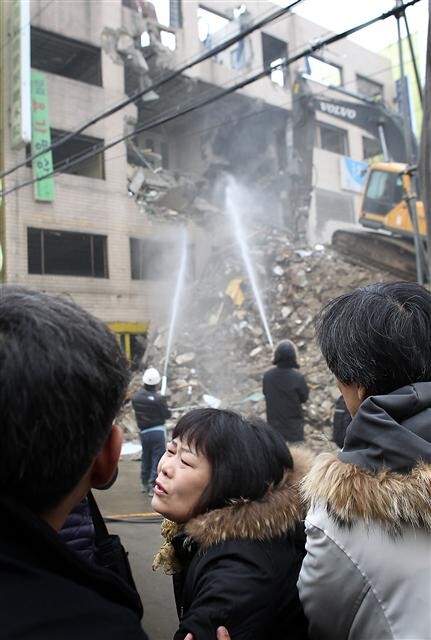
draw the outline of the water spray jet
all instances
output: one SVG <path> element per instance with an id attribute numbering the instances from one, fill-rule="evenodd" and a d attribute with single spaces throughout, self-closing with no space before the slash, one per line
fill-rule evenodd
<path id="1" fill-rule="evenodd" d="M 236 203 L 240 196 L 238 187 L 231 176 L 226 176 L 225 202 L 226 210 L 232 221 L 236 237 L 241 250 L 241 254 L 250 282 L 262 323 L 269 345 L 273 348 L 274 344 L 265 311 L 256 277 L 250 257 L 245 233 L 243 228 L 239 211 Z"/>
<path id="2" fill-rule="evenodd" d="M 161 383 L 161 395 L 166 395 L 167 379 L 167 373 L 169 360 L 174 334 L 175 327 L 177 319 L 179 303 L 184 284 L 187 259 L 187 237 L 184 231 L 180 265 L 176 284 L 174 297 L 172 306 L 171 319 L 169 327 L 168 339 L 167 344 L 163 372 Z"/>

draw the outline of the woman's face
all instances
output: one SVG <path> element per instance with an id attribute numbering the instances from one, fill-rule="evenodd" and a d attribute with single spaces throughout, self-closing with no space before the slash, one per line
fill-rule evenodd
<path id="1" fill-rule="evenodd" d="M 187 522 L 193 514 L 196 506 L 203 492 L 206 488 L 210 480 L 211 470 L 209 462 L 205 455 L 196 451 L 193 446 L 176 438 L 170 442 L 158 465 L 158 475 L 151 504 L 154 509 L 165 517 L 177 523 Z"/>

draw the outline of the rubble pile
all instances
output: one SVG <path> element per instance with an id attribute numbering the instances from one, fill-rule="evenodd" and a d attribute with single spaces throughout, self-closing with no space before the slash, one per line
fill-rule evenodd
<path id="1" fill-rule="evenodd" d="M 173 409 L 173 423 L 187 408 L 204 405 L 227 407 L 265 418 L 265 404 L 261 391 L 262 375 L 271 365 L 272 350 L 267 341 L 255 300 L 236 246 L 215 249 L 202 276 L 189 292 L 185 306 L 188 311 L 183 315 L 169 361 L 167 395 L 169 404 Z M 310 397 L 305 406 L 306 442 L 316 451 L 334 447 L 331 439 L 334 404 L 339 395 L 333 376 L 328 371 L 314 340 L 314 317 L 324 303 L 343 292 L 374 281 L 392 279 L 388 274 L 351 265 L 329 248 L 318 245 L 313 249 L 295 246 L 283 231 L 257 224 L 251 233 L 250 252 L 262 292 L 262 296 L 274 343 L 289 337 L 297 345 L 300 365 L 310 388 Z M 148 351 L 146 364 L 162 368 L 166 350 L 167 327 L 162 327 L 156 334 Z M 131 385 L 136 389 L 141 382 L 138 374 Z"/>

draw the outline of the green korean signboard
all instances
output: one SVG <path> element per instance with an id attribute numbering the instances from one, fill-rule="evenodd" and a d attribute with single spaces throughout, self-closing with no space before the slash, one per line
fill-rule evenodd
<path id="1" fill-rule="evenodd" d="M 51 140 L 49 121 L 48 104 L 47 85 L 45 75 L 37 71 L 31 71 L 31 101 L 32 123 L 32 141 L 31 146 L 32 154 L 37 153 L 50 146 Z M 54 200 L 54 180 L 52 176 L 45 179 L 34 182 L 34 196 L 36 200 L 49 202 Z M 33 160 L 32 165 L 34 178 L 40 178 L 53 172 L 53 165 L 52 152 L 48 151 Z"/>

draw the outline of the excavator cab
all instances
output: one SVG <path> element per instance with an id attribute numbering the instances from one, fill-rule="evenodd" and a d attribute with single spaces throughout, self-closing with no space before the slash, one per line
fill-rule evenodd
<path id="1" fill-rule="evenodd" d="M 410 176 L 406 171 L 406 165 L 401 163 L 387 162 L 371 164 L 363 196 L 361 210 L 359 216 L 359 223 L 366 228 L 385 230 L 393 235 L 411 238 L 413 234 L 413 226 L 405 198 L 411 195 L 412 190 Z M 417 201 L 417 212 L 420 234 L 425 236 L 425 222 L 424 211 L 422 202 Z"/>
<path id="2" fill-rule="evenodd" d="M 411 171 L 405 164 L 392 162 L 379 162 L 370 165 L 359 214 L 359 222 L 367 231 L 356 231 L 339 229 L 334 232 L 331 242 L 337 251 L 349 257 L 350 261 L 387 270 L 404 279 L 413 280 L 417 279 L 417 270 L 413 226 L 407 202 L 413 196 L 412 189 Z M 416 200 L 416 209 L 419 232 L 423 238 L 426 233 L 424 206 L 420 200 Z"/>

